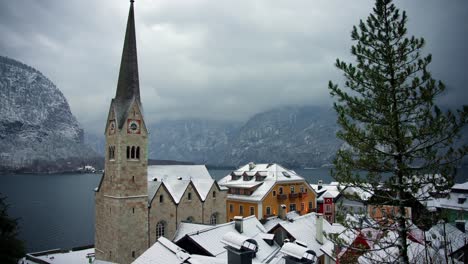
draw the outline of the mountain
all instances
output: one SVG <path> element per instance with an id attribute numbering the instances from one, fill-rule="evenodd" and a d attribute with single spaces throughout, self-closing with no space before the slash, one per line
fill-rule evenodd
<path id="1" fill-rule="evenodd" d="M 84 134 L 83 130 L 71 112 L 67 100 L 56 86 L 38 70 L 12 59 L 0 56 L 0 171 L 37 172 L 55 172 L 72 170 L 84 164 L 95 164 L 98 157 L 96 153 L 83 142 Z"/>
<path id="2" fill-rule="evenodd" d="M 332 109 L 310 106 L 305 106 L 301 107 L 282 107 L 258 114 L 249 119 L 242 127 L 236 137 L 231 140 L 231 145 L 223 162 L 237 165 L 244 164 L 250 161 L 266 163 L 271 162 L 276 162 L 291 167 L 317 167 L 331 163 L 336 151 L 341 147 L 342 142 L 337 139 L 335 135 L 338 128 L 336 122 L 336 115 Z"/>
<path id="3" fill-rule="evenodd" d="M 149 125 L 150 136 L 149 151 L 149 157 L 155 159 L 161 159 L 180 160 L 219 166 L 237 166 L 251 161 L 258 162 L 277 162 L 292 167 L 317 167 L 331 163 L 336 151 L 342 144 L 335 136 L 337 129 L 335 113 L 332 109 L 308 106 L 301 107 L 283 107 L 257 114 L 243 123 L 223 121 L 213 121 L 192 119 L 171 121 L 166 120 Z M 95 146 L 102 146 L 104 142 L 91 138 Z"/>
<path id="4" fill-rule="evenodd" d="M 149 157 L 156 159 L 164 159 L 189 161 L 197 163 L 223 164 L 225 154 L 230 147 L 231 139 L 236 135 L 241 124 L 233 122 L 221 121 L 195 120 L 179 120 L 175 121 L 162 121 L 150 126 L 150 136 Z"/>

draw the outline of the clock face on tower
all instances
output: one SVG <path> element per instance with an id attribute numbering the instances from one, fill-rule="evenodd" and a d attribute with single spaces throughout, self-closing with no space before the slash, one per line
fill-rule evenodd
<path id="1" fill-rule="evenodd" d="M 127 133 L 132 134 L 140 134 L 140 130 L 141 120 L 132 119 L 128 119 L 127 122 L 128 126 L 127 129 Z"/>
<path id="2" fill-rule="evenodd" d="M 115 121 L 116 120 L 110 120 L 109 123 L 109 134 L 111 135 L 115 133 L 116 126 Z"/>

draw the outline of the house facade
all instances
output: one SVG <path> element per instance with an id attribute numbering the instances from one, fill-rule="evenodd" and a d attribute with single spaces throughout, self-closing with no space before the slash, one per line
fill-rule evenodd
<path id="1" fill-rule="evenodd" d="M 316 193 L 304 179 L 293 171 L 287 169 L 277 164 L 259 164 L 249 163 L 234 171 L 219 181 L 218 184 L 228 190 L 226 205 L 226 211 L 227 221 L 232 221 L 236 215 L 246 217 L 254 214 L 258 219 L 262 219 L 272 216 L 280 216 L 292 211 L 295 211 L 301 214 L 305 214 L 316 210 Z"/>
<path id="2" fill-rule="evenodd" d="M 444 198 L 436 199 L 434 203 L 437 209 L 448 222 L 454 222 L 457 220 L 468 220 L 468 204 L 467 200 L 468 196 L 468 182 L 456 184 L 450 189 L 450 193 Z"/>

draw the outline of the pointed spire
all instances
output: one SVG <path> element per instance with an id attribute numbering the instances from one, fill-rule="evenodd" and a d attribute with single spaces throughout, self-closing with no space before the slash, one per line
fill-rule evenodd
<path id="1" fill-rule="evenodd" d="M 140 102 L 139 80 L 137 54 L 136 39 L 133 0 L 130 0 L 130 7 L 122 55 L 119 75 L 115 100 L 117 104 L 119 115 L 119 127 L 122 127 L 124 115 L 127 111 L 131 101 L 135 100 Z"/>
<path id="2" fill-rule="evenodd" d="M 137 52 L 136 43 L 134 13 L 133 0 L 130 0 L 130 9 L 128 19 L 122 56 L 116 96 L 116 100 L 124 100 L 131 99 L 134 97 L 139 100 L 140 95 L 139 92 L 139 78 L 138 73 Z"/>

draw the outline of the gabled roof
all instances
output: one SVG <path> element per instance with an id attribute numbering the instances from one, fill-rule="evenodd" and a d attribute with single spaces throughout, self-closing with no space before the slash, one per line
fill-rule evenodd
<path id="1" fill-rule="evenodd" d="M 132 263 L 137 264 L 166 264 L 171 263 L 178 264 L 176 263 L 205 264 L 226 264 L 228 260 L 204 256 L 190 254 L 167 239 L 161 236 L 155 243 Z"/>
<path id="2" fill-rule="evenodd" d="M 274 163 L 268 164 L 247 164 L 232 172 L 217 182 L 221 187 L 238 188 L 250 188 L 259 187 L 250 195 L 243 195 L 229 194 L 227 199 L 235 199 L 249 201 L 261 201 L 269 192 L 276 183 L 299 182 L 305 182 L 304 178 L 294 172 Z M 254 176 L 250 180 L 246 180 L 240 175 Z M 233 174 L 241 177 L 235 180 L 231 180 Z M 255 175 L 261 176 L 261 181 L 256 181 Z"/>
<path id="3" fill-rule="evenodd" d="M 316 229 L 317 213 L 310 213 L 288 220 L 284 220 L 278 223 L 274 226 L 269 228 L 268 232 L 273 232 L 274 229 L 281 227 L 290 235 L 296 240 L 302 241 L 306 244 L 308 248 L 313 250 L 318 256 L 322 255 L 321 249 L 322 245 L 317 241 L 316 236 Z M 344 227 L 340 225 L 332 225 L 327 221 L 323 218 L 323 224 L 322 228 L 325 233 L 331 233 L 335 234 L 343 231 Z M 324 245 L 328 240 L 324 235 Z"/>
<path id="4" fill-rule="evenodd" d="M 155 165 L 151 166 L 148 166 L 148 187 L 149 201 L 151 201 L 162 184 L 167 190 L 176 204 L 179 203 L 188 186 L 192 185 L 200 199 L 204 202 L 207 197 L 209 192 L 215 182 L 211 177 L 208 171 L 204 165 Z"/>
<path id="5" fill-rule="evenodd" d="M 318 194 L 317 202 L 322 202 L 323 200 L 324 195 L 326 194 L 328 198 L 333 198 L 333 199 L 337 198 L 340 194 L 340 184 L 336 182 L 333 182 L 329 184 L 320 184 L 322 185 L 316 184 L 310 184 L 310 185 Z"/>
<path id="6" fill-rule="evenodd" d="M 189 223 L 181 223 L 178 228 L 174 240 L 176 243 L 179 241 L 188 237 L 192 242 L 197 244 L 200 247 L 213 256 L 223 258 L 227 258 L 227 254 L 225 246 L 221 241 L 222 236 L 229 232 L 237 232 L 234 221 L 214 226 L 207 226 Z M 242 235 L 255 240 L 258 246 L 258 251 L 254 260 L 262 262 L 273 257 L 280 249 L 276 243 L 271 246 L 263 240 L 263 234 L 267 233 L 262 225 L 255 216 L 250 216 L 243 219 L 243 231 Z"/>

